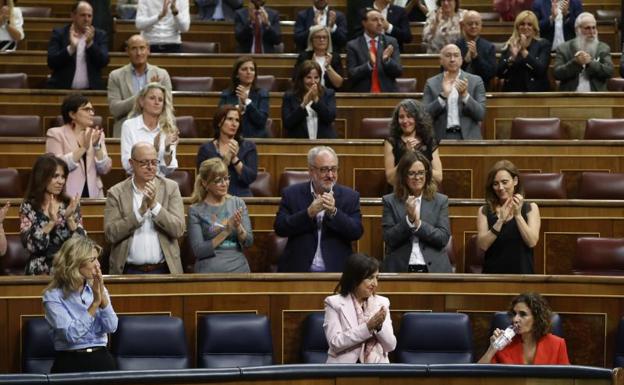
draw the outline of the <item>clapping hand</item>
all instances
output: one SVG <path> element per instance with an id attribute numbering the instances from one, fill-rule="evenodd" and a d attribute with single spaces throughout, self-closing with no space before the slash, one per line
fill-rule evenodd
<path id="1" fill-rule="evenodd" d="M 144 215 L 148 209 L 152 209 L 156 204 L 156 186 L 154 180 L 149 180 L 145 185 L 143 191 L 143 197 L 141 205 L 139 209 L 140 215 Z"/>
<path id="2" fill-rule="evenodd" d="M 524 202 L 523 201 L 523 196 L 520 194 L 513 194 L 515 195 L 511 198 L 512 200 L 513 215 L 516 216 L 520 216 L 521 214 L 521 210 Z"/>
<path id="3" fill-rule="evenodd" d="M 330 10 L 328 14 L 328 18 L 327 25 L 330 29 L 335 25 L 336 19 L 336 13 L 334 10 Z"/>
<path id="4" fill-rule="evenodd" d="M 319 212 L 323 210 L 323 204 L 322 195 L 321 195 L 316 194 L 314 199 L 309 206 L 307 210 L 308 214 L 311 218 L 314 218 Z"/>
<path id="5" fill-rule="evenodd" d="M 70 28 L 69 35 L 70 48 L 73 53 L 76 49 L 80 38 L 80 35 L 73 24 L 72 24 Z"/>
<path id="6" fill-rule="evenodd" d="M 6 217 L 6 215 L 10 206 L 10 202 L 7 201 L 4 206 L 3 205 L 0 209 L 0 224 L 1 226 L 3 222 Z"/>
<path id="7" fill-rule="evenodd" d="M 172 4 L 171 5 L 171 0 L 164 0 L 162 9 L 159 15 L 159 19 L 161 19 L 167 15 L 168 10 Z"/>
<path id="8" fill-rule="evenodd" d="M 384 321 L 386 317 L 386 310 L 383 306 L 367 321 L 367 326 L 370 331 L 380 331 L 382 327 Z"/>
<path id="9" fill-rule="evenodd" d="M 415 207 L 417 206 L 417 196 L 409 195 L 406 201 L 406 207 L 408 218 L 409 219 L 411 223 L 416 224 L 420 220 L 419 215 L 420 217 L 419 207 Z"/>
<path id="10" fill-rule="evenodd" d="M 497 208 L 497 215 L 498 219 L 504 221 L 502 222 L 507 222 L 513 218 L 513 197 L 509 197 L 503 204 Z"/>
<path id="11" fill-rule="evenodd" d="M 65 218 L 68 220 L 73 217 L 76 212 L 80 198 L 79 194 L 70 199 L 70 202 L 65 211 Z"/>
<path id="12" fill-rule="evenodd" d="M 335 204 L 335 200 L 333 194 L 333 192 L 325 192 L 320 196 L 321 198 L 322 208 L 327 211 L 325 212 L 327 213 L 334 214 L 336 209 Z"/>
<path id="13" fill-rule="evenodd" d="M 390 44 L 384 50 L 382 54 L 382 58 L 383 62 L 384 62 L 388 61 L 391 57 L 394 51 L 394 46 Z"/>
<path id="14" fill-rule="evenodd" d="M 91 25 L 87 25 L 86 28 L 84 32 L 86 39 L 86 47 L 90 47 L 93 42 L 94 37 L 95 33 L 95 28 Z"/>
<path id="15" fill-rule="evenodd" d="M 469 40 L 471 41 L 467 41 L 467 47 L 468 49 L 466 57 L 467 58 L 469 59 L 468 62 L 477 57 L 478 53 L 477 51 L 476 42 L 473 40 Z"/>
<path id="16" fill-rule="evenodd" d="M 461 97 L 465 97 L 468 93 L 467 92 L 468 81 L 465 79 L 458 78 L 455 82 L 455 87 Z"/>
<path id="17" fill-rule="evenodd" d="M 230 139 L 230 140 L 227 145 L 228 146 L 228 150 L 227 151 L 229 155 L 228 157 L 229 161 L 225 164 L 230 164 L 237 155 L 239 151 L 239 142 L 234 139 Z"/>
<path id="18" fill-rule="evenodd" d="M 241 85 L 238 85 L 235 91 L 237 96 L 239 100 L 239 104 L 241 108 L 245 106 L 246 99 L 248 98 L 249 90 L 245 87 Z"/>
<path id="19" fill-rule="evenodd" d="M 179 139 L 179 130 L 175 130 L 174 132 L 168 133 L 166 134 L 165 139 L 165 149 L 167 152 L 170 151 L 170 147 L 177 144 Z"/>
<path id="20" fill-rule="evenodd" d="M 454 86 L 455 82 L 455 78 L 450 75 L 448 71 L 445 71 L 443 76 L 442 87 L 442 93 L 444 97 L 448 97 L 448 96 L 451 92 L 451 91 Z"/>

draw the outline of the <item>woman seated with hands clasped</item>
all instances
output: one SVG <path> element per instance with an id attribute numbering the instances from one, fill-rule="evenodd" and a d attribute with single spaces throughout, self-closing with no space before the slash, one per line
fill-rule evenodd
<path id="1" fill-rule="evenodd" d="M 118 319 L 110 301 L 109 295 L 104 283 L 98 259 L 102 249 L 90 239 L 80 235 L 75 235 L 66 241 L 54 259 L 52 280 L 43 294 L 43 303 L 45 310 L 45 317 L 51 327 L 56 355 L 51 371 L 53 373 L 97 371 L 115 370 L 116 366 L 106 347 L 108 340 L 107 334 L 116 332 Z"/>
<path id="2" fill-rule="evenodd" d="M 539 240 L 541 219 L 538 206 L 534 203 L 524 202 L 522 185 L 517 168 L 510 161 L 502 160 L 494 164 L 487 176 L 485 197 L 487 204 L 478 209 L 477 224 L 477 243 L 480 249 L 485 251 L 483 273 L 512 274 L 530 274 L 534 273 L 533 264 L 533 249 Z"/>
<path id="3" fill-rule="evenodd" d="M 445 249 L 450 237 L 450 226 L 448 214 L 448 196 L 436 192 L 436 185 L 433 181 L 432 168 L 431 164 L 425 155 L 417 151 L 406 151 L 396 168 L 394 188 L 394 193 L 386 195 L 382 198 L 383 208 L 382 220 L 383 236 L 386 246 L 386 256 L 383 263 L 383 272 L 452 273 L 452 268 Z"/>
<path id="4" fill-rule="evenodd" d="M 388 354 L 396 348 L 396 340 L 393 331 L 389 308 L 390 304 L 388 298 L 375 294 L 379 271 L 379 263 L 376 259 L 363 254 L 352 254 L 347 260 L 346 265 L 336 289 L 337 294 L 325 298 L 325 318 L 323 326 L 329 347 L 327 363 L 389 363 Z"/>
<path id="5" fill-rule="evenodd" d="M 218 158 L 212 158 L 202 162 L 195 183 L 195 187 L 191 200 L 193 204 L 189 208 L 188 214 L 189 222 L 188 230 L 189 241 L 196 259 L 195 272 L 200 273 L 239 272 L 250 272 L 247 260 L 241 249 L 252 245 L 253 239 L 251 224 L 245 203 L 241 198 L 227 194 L 230 181 L 227 166 Z"/>
<path id="6" fill-rule="evenodd" d="M 525 364 L 544 365 L 570 365 L 565 340 L 550 333 L 552 313 L 545 299 L 536 293 L 523 293 L 512 300 L 509 312 L 515 334 L 511 340 L 501 337 L 505 332 L 497 328 L 490 338 L 490 347 L 477 363 Z"/>
<path id="7" fill-rule="evenodd" d="M 288 137 L 316 139 L 321 138 L 336 138 L 336 133 L 332 125 L 336 115 L 336 107 L 335 92 L 331 89 L 321 86 L 320 81 L 322 72 L 319 64 L 311 59 L 299 65 L 292 90 L 284 94 L 282 105 L 282 121 Z"/>

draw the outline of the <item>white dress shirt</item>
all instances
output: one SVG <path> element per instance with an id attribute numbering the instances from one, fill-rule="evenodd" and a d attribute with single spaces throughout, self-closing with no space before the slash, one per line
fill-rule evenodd
<path id="1" fill-rule="evenodd" d="M 155 138 L 160 131 L 160 126 L 157 126 L 153 131 L 145 126 L 142 115 L 124 121 L 120 140 L 121 144 L 121 157 L 122 165 L 128 174 L 132 174 L 132 169 L 129 162 L 132 146 L 137 143 L 144 142 L 153 143 Z M 165 176 L 176 170 L 178 166 L 176 155 L 176 145 L 171 145 L 172 157 L 171 162 L 167 165 L 164 160 L 165 154 L 165 135 L 160 135 L 160 143 L 157 158 L 160 162 L 158 170 L 158 175 Z"/>
<path id="2" fill-rule="evenodd" d="M 20 33 L 22 39 L 24 38 L 23 23 L 23 18 L 21 10 L 19 7 L 13 7 L 13 27 L 17 29 Z M 14 41 L 14 40 L 9 33 L 7 27 L 6 23 L 0 26 L 0 41 Z M 0 45 L 0 51 L 3 51 L 3 47 L 4 46 Z"/>
<path id="3" fill-rule="evenodd" d="M 414 223 L 410 222 L 409 218 L 406 214 L 406 220 L 408 225 L 412 230 L 413 233 L 412 238 L 412 248 L 408 264 L 411 265 L 427 265 L 423 255 L 419 245 L 419 240 L 415 233 L 420 227 L 420 223 L 417 228 Z M 421 208 L 422 194 L 415 200 L 416 211 L 420 214 Z"/>
<path id="4" fill-rule="evenodd" d="M 139 211 L 144 195 L 142 191 L 138 189 L 134 182 L 134 177 L 132 181 L 133 201 L 133 210 L 137 220 L 142 224 L 134 232 L 128 252 L 127 263 L 138 265 L 162 263 L 165 259 L 158 238 L 158 233 L 155 228 L 153 217 L 157 216 L 162 207 L 158 202 L 153 209 L 148 209 L 144 215 L 141 215 Z"/>
<path id="5" fill-rule="evenodd" d="M 562 5 L 562 1 L 558 1 L 558 7 L 559 11 L 555 19 L 554 35 L 551 50 L 555 51 L 557 47 L 561 44 L 565 42 L 563 27 L 563 14 L 561 10 Z"/>
<path id="6" fill-rule="evenodd" d="M 135 22 L 136 28 L 141 31 L 141 35 L 151 44 L 181 44 L 181 33 L 187 32 L 190 27 L 190 23 L 189 4 L 188 0 L 176 0 L 176 6 L 178 10 L 178 14 L 174 16 L 169 8 L 166 15 L 162 19 L 158 19 L 163 6 L 163 0 L 139 0 Z"/>
<path id="7" fill-rule="evenodd" d="M 313 102 L 311 100 L 305 107 L 307 114 L 306 120 L 307 126 L 308 135 L 309 139 L 317 139 L 318 129 L 318 114 L 312 107 Z"/>
<path id="8" fill-rule="evenodd" d="M 89 87 L 88 72 L 86 60 L 86 35 L 83 34 L 79 39 L 77 44 L 75 53 L 76 57 L 76 66 L 74 75 L 72 83 L 72 89 L 88 89 Z M 68 46 L 68 50 L 71 56 L 72 52 Z"/>

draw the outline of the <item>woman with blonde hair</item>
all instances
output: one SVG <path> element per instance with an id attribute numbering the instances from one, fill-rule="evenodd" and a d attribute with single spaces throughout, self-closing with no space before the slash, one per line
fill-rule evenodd
<path id="1" fill-rule="evenodd" d="M 322 25 L 315 25 L 309 28 L 308 39 L 308 44 L 306 50 L 300 53 L 297 59 L 293 74 L 293 80 L 299 71 L 299 66 L 304 62 L 308 60 L 312 60 L 318 63 L 321 69 L 320 82 L 324 87 L 331 88 L 336 91 L 341 87 L 344 81 L 344 70 L 339 53 L 334 53 L 333 50 L 331 35 L 329 28 Z"/>
<path id="2" fill-rule="evenodd" d="M 133 172 L 129 162 L 132 146 L 139 142 L 153 143 L 156 150 L 159 162 L 158 175 L 165 176 L 174 171 L 178 166 L 176 155 L 176 147 L 179 137 L 179 132 L 175 124 L 174 111 L 171 94 L 169 90 L 159 83 L 153 82 L 146 85 L 139 93 L 128 119 L 123 123 L 121 137 L 121 157 L 122 165 L 129 175 Z"/>
<path id="3" fill-rule="evenodd" d="M 51 327 L 56 355 L 51 371 L 55 373 L 116 370 L 115 364 L 106 347 L 108 340 L 107 334 L 116 331 L 118 319 L 110 301 L 109 294 L 105 286 L 98 259 L 102 250 L 93 240 L 81 235 L 74 235 L 65 242 L 54 259 L 52 279 L 43 294 L 43 303 L 45 310 L 45 317 Z"/>
<path id="4" fill-rule="evenodd" d="M 540 30 L 536 15 L 531 11 L 526 10 L 519 13 L 515 20 L 512 35 L 503 48 L 497 67 L 497 77 L 504 81 L 502 91 L 517 92 L 542 92 L 550 90 L 548 71 L 550 59 L 550 43 L 546 40 L 540 38 Z"/>
<path id="5" fill-rule="evenodd" d="M 227 167 L 220 158 L 210 158 L 201 163 L 195 182 L 195 186 L 188 213 L 189 220 L 188 233 L 190 244 L 196 259 L 194 272 L 201 273 L 238 272 L 251 272 L 245 256 L 242 252 L 242 248 L 250 247 L 253 242 L 253 236 L 251 224 L 246 206 L 242 199 L 228 194 L 230 179 Z"/>

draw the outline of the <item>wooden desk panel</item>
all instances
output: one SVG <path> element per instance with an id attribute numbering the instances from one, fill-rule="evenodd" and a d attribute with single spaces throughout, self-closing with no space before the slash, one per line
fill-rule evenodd
<path id="1" fill-rule="evenodd" d="M 381 274 L 379 293 L 390 298 L 394 331 L 398 333 L 401 314 L 410 311 L 460 312 L 470 315 L 477 358 L 488 344 L 489 319 L 494 311 L 505 310 L 511 298 L 518 293 L 528 291 L 540 292 L 547 298 L 553 310 L 562 315 L 569 355 L 573 364 L 582 365 L 609 366 L 612 361 L 617 324 L 624 308 L 621 296 L 624 280 L 610 277 L 530 276 L 488 276 L 427 274 L 423 275 L 403 274 Z M 113 306 L 118 314 L 169 314 L 183 319 L 191 355 L 195 354 L 196 321 L 202 314 L 218 312 L 249 312 L 268 315 L 271 321 L 275 363 L 298 363 L 302 319 L 310 312 L 323 310 L 323 297 L 331 294 L 339 278 L 339 274 L 215 274 L 210 275 L 156 276 L 134 277 L 128 276 L 106 277 L 107 287 L 112 297 Z M 19 370 L 21 326 L 28 317 L 42 316 L 41 293 L 47 282 L 46 277 L 0 277 L 0 305 L 0 319 L 7 320 L 8 327 L 0 329 L 0 336 L 6 348 L 0 350 L 0 372 L 15 372 Z"/>

